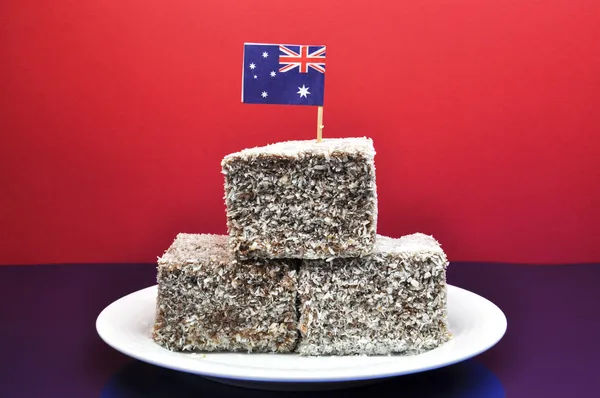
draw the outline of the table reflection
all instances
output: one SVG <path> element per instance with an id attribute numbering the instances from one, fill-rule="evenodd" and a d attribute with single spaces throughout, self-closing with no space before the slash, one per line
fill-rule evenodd
<path id="1" fill-rule="evenodd" d="M 167 397 L 171 398 L 204 397 L 252 398 L 301 397 L 327 398 L 367 396 L 386 397 L 421 398 L 427 397 L 438 398 L 504 398 L 505 393 L 500 380 L 486 367 L 473 359 L 458 364 L 431 371 L 376 381 L 369 384 L 339 389 L 331 390 L 332 385 L 324 385 L 318 386 L 328 390 L 318 391 L 273 391 L 236 387 L 217 382 L 195 375 L 175 371 L 135 361 L 126 366 L 111 378 L 102 391 L 101 398 L 131 398 L 146 397 L 150 398 Z M 270 388 L 274 385 L 262 385 Z"/>

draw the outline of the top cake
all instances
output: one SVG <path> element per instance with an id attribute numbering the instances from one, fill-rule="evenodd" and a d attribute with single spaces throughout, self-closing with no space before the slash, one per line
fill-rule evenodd
<path id="1" fill-rule="evenodd" d="M 377 224 L 377 195 L 374 160 L 375 152 L 372 140 L 368 138 L 341 138 L 333 139 L 281 142 L 261 147 L 251 148 L 225 156 L 222 161 L 222 172 L 225 177 L 225 200 L 230 247 L 239 259 L 259 258 L 289 258 L 320 259 L 338 257 L 355 257 L 369 254 L 374 246 Z"/>

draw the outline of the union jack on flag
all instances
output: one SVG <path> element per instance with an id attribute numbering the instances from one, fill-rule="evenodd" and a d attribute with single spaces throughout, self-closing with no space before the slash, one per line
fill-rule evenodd
<path id="1" fill-rule="evenodd" d="M 321 73 L 325 73 L 325 58 L 326 46 L 318 46 L 316 50 L 310 53 L 309 52 L 309 46 L 300 46 L 299 52 L 294 52 L 289 46 L 281 45 L 278 47 L 283 55 L 280 54 L 279 59 L 280 65 L 284 65 L 278 70 L 281 72 L 287 72 L 297 67 L 300 69 L 300 73 L 308 73 L 308 67 L 312 68 Z"/>
<path id="2" fill-rule="evenodd" d="M 257 104 L 278 104 L 323 106 L 324 89 L 326 54 L 326 45 L 298 45 L 247 43 L 244 46 L 242 86 L 242 102 Z"/>

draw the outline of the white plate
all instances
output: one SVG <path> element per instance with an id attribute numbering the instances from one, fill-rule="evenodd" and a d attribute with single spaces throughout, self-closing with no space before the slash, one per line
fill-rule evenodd
<path id="1" fill-rule="evenodd" d="M 436 349 L 423 354 L 411 356 L 357 356 L 335 357 L 304 357 L 294 354 L 274 354 L 212 353 L 204 354 L 171 352 L 154 343 L 150 336 L 154 319 L 157 287 L 153 286 L 130 294 L 116 301 L 103 310 L 97 318 L 96 327 L 101 338 L 114 349 L 139 360 L 162 367 L 228 381 L 232 384 L 252 386 L 255 382 L 267 382 L 279 385 L 287 383 L 331 383 L 365 381 L 425 371 L 453 364 L 475 356 L 492 347 L 501 339 L 507 328 L 506 317 L 498 307 L 486 299 L 476 294 L 454 286 L 448 286 L 448 306 L 450 330 L 453 334 L 452 340 Z"/>

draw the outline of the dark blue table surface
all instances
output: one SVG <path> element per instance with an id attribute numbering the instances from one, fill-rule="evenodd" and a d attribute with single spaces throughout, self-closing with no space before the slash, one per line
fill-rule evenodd
<path id="1" fill-rule="evenodd" d="M 0 397 L 200 397 L 204 396 L 225 397 L 345 397 L 349 396 L 414 397 L 598 397 L 600 376 L 600 264 L 552 266 L 528 266 L 497 264 L 452 263 L 448 271 L 449 283 L 468 289 L 493 301 L 504 311 L 508 320 L 508 332 L 496 346 L 473 359 L 437 370 L 389 379 L 370 385 L 347 390 L 303 393 L 258 391 L 223 385 L 200 377 L 156 367 L 128 358 L 106 345 L 95 332 L 95 320 L 103 308 L 122 296 L 155 284 L 155 264 L 85 264 L 0 267 Z"/>

